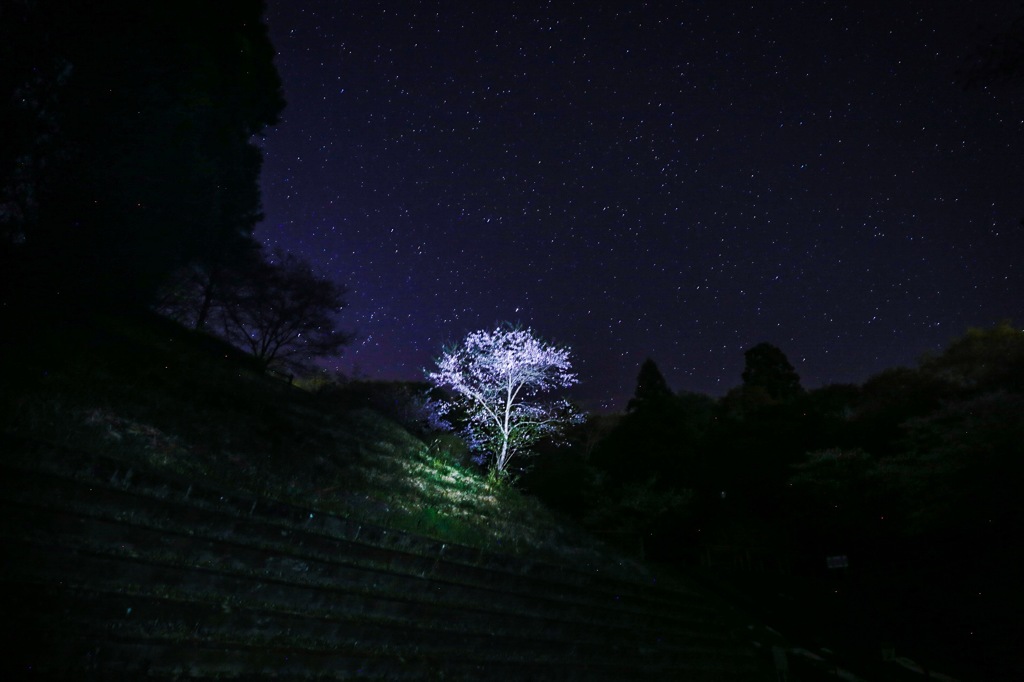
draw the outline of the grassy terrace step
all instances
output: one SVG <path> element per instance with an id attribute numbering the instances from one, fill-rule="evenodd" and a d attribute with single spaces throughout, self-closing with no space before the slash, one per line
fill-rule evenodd
<path id="1" fill-rule="evenodd" d="M 748 670 L 736 670 L 720 665 L 692 666 L 684 670 L 668 670 L 622 661 L 607 665 L 562 659 L 548 661 L 502 660 L 495 656 L 481 657 L 477 651 L 462 651 L 458 657 L 441 659 L 418 655 L 406 657 L 396 652 L 380 651 L 370 657 L 332 649 L 230 645 L 211 646 L 201 641 L 183 644 L 126 638 L 109 638 L 98 642 L 94 639 L 68 638 L 67 647 L 90 659 L 93 668 L 84 670 L 55 661 L 40 670 L 41 674 L 60 679 L 116 681 L 145 679 L 233 679 L 249 681 L 270 680 L 292 682 L 316 680 L 381 681 L 463 680 L 467 681 L 593 682 L 686 680 L 690 682 L 742 682 L 753 679 L 773 679 L 767 676 L 753 677 Z"/>
<path id="2" fill-rule="evenodd" d="M 211 601 L 210 594 L 230 594 L 234 604 L 265 606 L 338 616 L 374 617 L 396 623 L 414 620 L 429 627 L 465 632 L 475 630 L 513 634 L 528 630 L 575 641 L 606 641 L 609 637 L 638 642 L 667 638 L 701 646 L 708 651 L 730 644 L 723 635 L 695 628 L 685 630 L 674 624 L 663 625 L 640 618 L 627 618 L 552 602 L 505 599 L 499 591 L 483 595 L 426 579 L 407 584 L 390 580 L 387 574 L 320 573 L 261 570 L 258 556 L 241 557 L 217 547 L 208 560 L 196 561 L 194 555 L 163 551 L 139 551 L 139 543 L 121 542 L 121 536 L 105 536 L 97 546 L 97 541 L 82 542 L 65 534 L 57 539 L 46 523 L 33 526 L 46 539 L 4 537 L 5 544 L 18 559 L 3 570 L 8 580 L 35 581 L 46 578 L 73 586 L 92 586 L 114 591 L 127 585 L 149 586 L 149 593 L 160 595 L 173 593 L 201 601 Z M 78 522 L 75 518 L 57 518 L 53 522 L 65 527 Z M 171 546 L 181 546 L 181 538 L 173 538 Z M 17 520 L 16 511 L 8 516 Z"/>
<path id="3" fill-rule="evenodd" d="M 189 483 L 175 476 L 129 467 L 113 458 L 20 442 L 17 456 L 0 462 L 0 535 L 8 558 L 0 564 L 5 612 L 18 615 L 28 641 L 44 643 L 49 676 L 62 677 L 66 665 L 75 679 L 132 679 L 144 673 L 158 677 L 314 679 L 637 679 L 764 680 L 753 652 L 728 636 L 719 614 L 694 592 L 657 585 L 645 574 L 632 581 L 599 573 L 600 563 L 586 571 L 454 545 L 343 518 L 323 511 Z"/>
<path id="4" fill-rule="evenodd" d="M 165 474 L 150 474 L 108 458 L 62 450 L 64 470 L 54 471 L 53 453 L 46 451 L 47 471 L 14 470 L 9 476 L 35 473 L 43 477 L 39 485 L 62 489 L 73 495 L 75 487 L 87 483 L 94 500 L 101 505 L 103 490 L 115 497 L 126 494 L 155 499 L 168 509 L 176 505 L 191 509 L 196 518 L 209 518 L 211 514 L 254 520 L 291 531 L 302 530 L 304 542 L 313 542 L 316 535 L 326 536 L 338 543 L 333 549 L 344 549 L 344 554 L 370 561 L 386 561 L 387 565 L 400 560 L 414 570 L 444 570 L 471 583 L 475 574 L 493 581 L 492 571 L 510 575 L 503 581 L 504 589 L 535 594 L 538 586 L 532 578 L 538 578 L 546 584 L 562 586 L 562 591 L 591 595 L 602 591 L 620 599 L 628 597 L 635 602 L 649 602 L 659 608 L 674 605 L 686 608 L 698 608 L 702 601 L 692 593 L 655 584 L 652 577 L 633 572 L 634 580 L 602 575 L 598 565 L 588 571 L 573 567 L 559 566 L 437 541 L 271 500 L 240 496 L 178 480 Z M 116 508 L 128 498 L 108 500 L 109 508 Z M 141 507 L 142 501 L 131 501 L 133 507 Z"/>
<path id="5" fill-rule="evenodd" d="M 345 651 L 371 656 L 384 652 L 392 656 L 449 658 L 475 651 L 478 658 L 490 657 L 501 660 L 557 661 L 566 660 L 607 667 L 628 662 L 632 668 L 675 670 L 706 666 L 717 658 L 697 646 L 670 652 L 663 651 L 658 643 L 642 644 L 610 639 L 604 642 L 581 642 L 548 638 L 533 630 L 516 633 L 447 631 L 436 628 L 423 628 L 414 623 L 399 625 L 251 608 L 134 595 L 114 594 L 82 588 L 54 592 L 49 586 L 21 584 L 17 595 L 22 607 L 37 608 L 49 598 L 57 608 L 70 614 L 51 626 L 50 633 L 62 638 L 87 629 L 108 637 L 160 641 L 178 644 L 200 642 L 207 644 L 262 646 L 268 648 L 306 648 Z"/>
<path id="6" fill-rule="evenodd" d="M 289 657 L 333 657 L 348 661 L 347 670 L 331 669 L 333 675 L 347 677 L 363 669 L 404 668 L 408 663 L 419 669 L 444 667 L 448 677 L 452 676 L 449 660 L 478 671 L 525 664 L 549 671 L 559 670 L 564 679 L 566 670 L 589 673 L 580 679 L 680 679 L 730 679 L 730 674 L 747 671 L 733 660 L 695 656 L 670 660 L 660 659 L 645 651 L 613 644 L 603 649 L 569 643 L 561 644 L 523 637 L 484 636 L 453 638 L 443 633 L 378 629 L 339 621 L 311 629 L 308 618 L 240 609 L 222 610 L 182 609 L 180 605 L 138 598 L 97 595 L 92 599 L 80 592 L 73 595 L 59 595 L 59 607 L 77 612 L 92 608 L 89 619 L 66 618 L 55 624 L 46 624 L 46 634 L 57 642 L 42 662 L 42 669 L 58 667 L 83 670 L 99 656 L 105 659 L 105 671 L 113 664 L 125 670 L 152 670 L 154 651 L 174 652 L 173 664 L 191 667 L 195 676 L 222 674 L 227 666 L 242 672 L 257 672 L 268 663 L 252 657 L 253 652 L 272 652 L 272 666 Z M 24 588 L 20 593 L 33 609 L 45 603 L 45 595 Z M 231 661 L 232 656 L 196 656 L 196 651 L 227 652 L 248 652 L 248 660 Z M 88 628 L 89 638 L 80 636 Z M 713 670 L 717 676 L 705 676 Z"/>
<path id="7" fill-rule="evenodd" d="M 220 605 L 161 598 L 74 589 L 63 592 L 53 606 L 73 614 L 89 614 L 66 617 L 53 624 L 51 634 L 61 637 L 89 629 L 108 637 L 183 643 L 200 641 L 209 645 L 243 645 L 270 648 L 319 648 L 365 655 L 377 655 L 381 652 L 404 658 L 415 656 L 454 657 L 469 651 L 492 652 L 496 657 L 509 656 L 537 661 L 549 661 L 569 657 L 574 660 L 610 664 L 618 658 L 640 662 L 644 653 L 657 654 L 653 648 L 647 651 L 617 643 L 613 646 L 554 640 L 522 633 L 510 634 L 463 632 L 457 634 L 434 628 L 420 628 L 414 623 L 385 625 L 345 618 L 334 618 L 235 606 L 224 608 Z M 19 592 L 23 608 L 36 607 L 53 592 L 49 587 L 21 584 Z M 662 657 L 651 657 L 645 664 Z"/>
<path id="8" fill-rule="evenodd" d="M 625 598 L 616 592 L 590 592 L 580 587 L 544 581 L 541 576 L 525 576 L 451 563 L 440 557 L 431 558 L 341 541 L 299 528 L 285 531 L 260 519 L 201 509 L 166 499 L 148 500 L 126 491 L 65 481 L 56 484 L 33 475 L 20 476 L 16 490 L 7 490 L 6 497 L 28 507 L 22 513 L 12 509 L 9 514 L 30 520 L 46 512 L 68 511 L 78 516 L 80 526 L 88 522 L 89 526 L 76 529 L 71 535 L 89 538 L 103 545 L 129 547 L 132 551 L 176 555 L 195 565 L 225 565 L 233 570 L 273 574 L 297 574 L 306 581 L 345 579 L 353 583 L 378 585 L 397 593 L 422 590 L 427 576 L 435 590 L 445 589 L 467 603 L 502 599 L 510 608 L 578 612 L 578 617 L 599 620 L 607 616 L 605 610 L 615 610 L 618 617 L 636 623 L 653 619 L 657 627 L 708 626 L 714 622 L 712 611 L 692 598 L 688 604 L 665 604 L 642 598 Z M 65 527 L 75 521 L 68 517 Z"/>
<path id="9" fill-rule="evenodd" d="M 61 558 L 56 550 L 11 543 L 6 546 L 19 553 L 26 573 L 8 584 L 16 598 L 5 606 L 6 613 L 26 613 L 50 641 L 74 642 L 77 634 L 88 631 L 99 650 L 108 651 L 110 637 L 175 648 L 192 645 L 252 648 L 258 645 L 279 650 L 314 650 L 317 654 L 347 652 L 353 659 L 386 657 L 463 660 L 467 651 L 483 652 L 505 665 L 509 658 L 563 665 L 572 663 L 613 672 L 627 663 L 638 675 L 608 679 L 641 679 L 643 670 L 662 680 L 664 671 L 696 673 L 709 670 L 744 672 L 735 679 L 749 679 L 753 662 L 715 646 L 701 646 L 695 642 L 636 641 L 627 631 L 606 631 L 604 639 L 572 638 L 570 632 L 548 630 L 543 620 L 525 616 L 499 618 L 465 609 L 441 610 L 431 614 L 422 604 L 355 595 L 344 596 L 328 589 L 313 589 L 243 578 L 233 579 L 196 569 L 170 569 L 107 557 L 99 559 L 68 549 Z M 47 660 L 78 660 L 88 664 L 88 651 L 73 648 L 47 651 Z M 146 660 L 132 653 L 122 664 L 143 666 Z M 53 577 L 78 575 L 87 586 Z M 379 617 L 385 608 L 390 619 Z M 262 607 L 245 605 L 258 601 Z"/>
<path id="10" fill-rule="evenodd" d="M 99 486 L 129 490 L 135 494 L 164 499 L 184 500 L 196 507 L 226 513 L 234 513 L 240 517 L 256 515 L 271 523 L 288 528 L 298 527 L 370 546 L 433 558 L 443 554 L 447 562 L 525 575 L 542 574 L 545 580 L 559 581 L 593 590 L 612 585 L 620 593 L 656 595 L 659 602 L 672 597 L 659 587 L 653 590 L 653 578 L 643 575 L 638 565 L 623 565 L 612 575 L 607 575 L 611 562 L 595 563 L 591 557 L 584 557 L 574 566 L 550 564 L 507 554 L 489 552 L 349 519 L 312 509 L 307 505 L 299 506 L 262 497 L 256 498 L 186 481 L 166 472 L 149 473 L 137 466 L 108 457 L 8 437 L 5 449 L 22 452 L 18 466 L 38 470 L 44 466 L 49 473 Z"/>

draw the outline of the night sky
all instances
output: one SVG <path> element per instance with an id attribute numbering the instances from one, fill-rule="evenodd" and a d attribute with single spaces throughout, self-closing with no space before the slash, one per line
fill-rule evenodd
<path id="1" fill-rule="evenodd" d="M 1024 167 L 1024 87 L 1011 85 L 964 88 L 968 58 L 1021 12 L 1016 1 L 766 2 L 692 1 L 646 2 L 402 2 L 269 0 L 267 19 L 288 104 L 280 124 L 265 134 L 262 185 L 266 220 L 256 231 L 261 242 L 296 252 L 351 290 L 342 325 L 360 334 L 338 365 L 347 374 L 376 379 L 420 379 L 445 344 L 502 321 L 517 321 L 572 349 L 581 381 L 575 396 L 586 409 L 624 409 L 644 357 L 653 357 L 673 388 L 721 395 L 741 382 L 743 351 L 764 340 L 782 348 L 808 387 L 862 380 L 941 348 L 969 327 L 1024 320 Z"/>

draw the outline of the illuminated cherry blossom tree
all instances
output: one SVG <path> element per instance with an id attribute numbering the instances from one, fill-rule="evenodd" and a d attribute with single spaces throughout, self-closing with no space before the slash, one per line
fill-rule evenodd
<path id="1" fill-rule="evenodd" d="M 476 331 L 469 334 L 460 345 L 444 353 L 437 363 L 437 371 L 428 373 L 428 378 L 437 386 L 453 395 L 452 399 L 434 402 L 433 407 L 439 416 L 464 415 L 468 425 L 462 430 L 470 446 L 485 451 L 492 460 L 492 469 L 499 473 L 506 472 L 509 461 L 542 438 L 557 435 L 565 426 L 582 421 L 582 416 L 565 400 L 544 400 L 540 395 L 555 389 L 568 387 L 577 383 L 576 374 L 572 373 L 568 349 L 549 344 L 535 337 L 530 329 L 503 326 L 491 331 Z"/>

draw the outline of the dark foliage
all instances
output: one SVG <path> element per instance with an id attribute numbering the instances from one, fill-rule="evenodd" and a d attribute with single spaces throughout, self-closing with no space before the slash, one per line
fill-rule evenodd
<path id="1" fill-rule="evenodd" d="M 666 381 L 654 361 L 648 357 L 641 366 L 637 380 L 637 385 L 634 397 L 628 402 L 627 411 L 638 409 L 648 406 L 652 406 L 670 399 L 673 394 Z"/>
<path id="2" fill-rule="evenodd" d="M 792 400 L 801 394 L 803 390 L 800 384 L 800 378 L 784 353 L 777 347 L 769 343 L 760 343 L 745 352 L 745 367 L 742 376 L 744 390 L 759 389 L 765 392 L 770 399 L 776 401 L 787 401 Z"/>
<path id="3" fill-rule="evenodd" d="M 148 3 L 126 2 L 82 3 L 63 0 L 18 0 L 5 4 L 0 27 L 0 45 L 4 45 L 0 83 L 0 123 L 11 145 L 0 156 L 0 218 L 6 285 L 22 295 L 50 303 L 70 299 L 75 307 L 145 302 L 172 271 L 188 262 L 214 270 L 225 255 L 245 244 L 261 212 L 257 182 L 262 157 L 251 138 L 276 121 L 283 104 L 271 46 L 262 22 L 263 4 L 258 1 Z"/>
<path id="4" fill-rule="evenodd" d="M 191 328 L 208 330 L 251 354 L 261 366 L 290 375 L 309 372 L 315 358 L 336 356 L 353 338 L 352 334 L 338 330 L 337 314 L 344 308 L 346 290 L 329 279 L 316 275 L 308 264 L 297 256 L 279 251 L 269 260 L 255 247 L 234 257 L 230 267 L 221 267 L 214 285 L 210 272 L 200 267 L 186 268 L 169 286 L 162 288 L 156 310 Z"/>
<path id="5" fill-rule="evenodd" d="M 345 289 L 326 278 L 318 277 L 306 263 L 294 255 L 278 252 L 273 263 L 259 259 L 250 262 L 247 268 L 231 272 L 231 279 L 222 290 L 223 301 L 217 310 L 215 324 L 218 333 L 237 347 L 247 350 L 262 367 L 292 373 L 309 369 L 314 358 L 336 356 L 352 339 L 352 335 L 338 330 L 336 316 L 344 306 Z"/>
<path id="6" fill-rule="evenodd" d="M 590 458 L 571 457 L 559 471 L 551 467 L 543 494 L 554 497 L 557 486 L 579 485 L 580 495 L 562 494 L 563 507 L 596 530 L 640 540 L 648 558 L 692 564 L 727 557 L 728 566 L 780 571 L 810 605 L 829 599 L 857 618 L 858 637 L 912 643 L 924 656 L 950 662 L 951 670 L 1008 669 L 1021 602 L 1015 568 L 1024 557 L 1018 538 L 1024 536 L 1024 504 L 1020 499 L 1024 451 L 1024 333 L 1007 323 L 989 329 L 971 330 L 940 354 L 923 358 L 917 367 L 886 370 L 860 386 L 834 385 L 806 392 L 782 352 L 766 343 L 748 351 L 744 383 L 719 400 L 686 394 L 637 401 L 587 448 Z M 846 556 L 850 571 L 828 571 L 825 559 Z M 653 385 L 654 368 L 646 365 L 637 390 Z"/>
<path id="7" fill-rule="evenodd" d="M 583 519 L 596 531 L 644 538 L 647 552 L 655 548 L 664 529 L 689 523 L 697 501 L 707 494 L 709 470 L 705 446 L 714 413 L 714 402 L 707 397 L 694 394 L 674 395 L 653 361 L 648 359 L 641 367 L 638 377 L 636 394 L 629 404 L 629 410 L 592 448 L 586 480 L 590 485 L 587 494 L 589 504 Z"/>

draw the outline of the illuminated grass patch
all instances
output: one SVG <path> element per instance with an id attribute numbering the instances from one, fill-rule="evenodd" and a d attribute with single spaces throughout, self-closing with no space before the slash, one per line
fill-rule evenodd
<path id="1" fill-rule="evenodd" d="M 390 420 L 368 410 L 343 410 L 314 394 L 259 375 L 203 351 L 188 330 L 159 330 L 119 322 L 120 327 L 82 332 L 80 343 L 61 336 L 60 348 L 78 348 L 79 354 L 48 354 L 43 340 L 37 356 L 18 357 L 18 365 L 9 367 L 10 389 L 0 393 L 3 430 L 22 437 L 118 458 L 131 467 L 171 472 L 190 479 L 338 514 L 377 525 L 428 535 L 439 540 L 510 552 L 556 555 L 600 551 L 588 537 L 564 525 L 539 503 L 471 468 L 458 467 L 453 443 L 440 438 L 429 445 Z M 98 349 L 87 340 L 101 333 L 114 340 Z"/>

